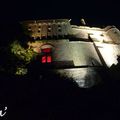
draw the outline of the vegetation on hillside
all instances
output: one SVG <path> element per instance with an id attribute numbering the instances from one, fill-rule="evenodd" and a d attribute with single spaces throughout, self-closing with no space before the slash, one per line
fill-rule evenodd
<path id="1" fill-rule="evenodd" d="M 35 60 L 36 55 L 37 55 L 32 49 L 26 48 L 23 47 L 20 41 L 16 40 L 15 39 L 12 43 L 7 46 L 1 47 L 0 52 L 0 54 L 2 57 L 0 61 L 0 72 L 9 74 L 19 75 L 23 75 L 27 74 L 27 67 L 26 67 L 34 58 Z"/>
<path id="2" fill-rule="evenodd" d="M 33 50 L 28 48 L 26 49 L 23 47 L 22 46 L 19 41 L 17 41 L 17 40 L 13 42 L 10 46 L 11 54 L 13 54 L 16 58 L 17 59 L 16 64 L 16 70 L 15 74 L 20 75 L 22 75 L 27 74 L 27 70 L 26 65 L 30 63 L 36 56 L 36 54 Z"/>

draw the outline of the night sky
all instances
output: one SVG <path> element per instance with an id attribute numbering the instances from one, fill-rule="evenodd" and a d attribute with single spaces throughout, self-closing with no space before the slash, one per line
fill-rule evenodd
<path id="1" fill-rule="evenodd" d="M 89 0 L 91 1 L 83 0 L 41 0 L 37 0 L 31 1 L 25 0 L 27 1 L 18 0 L 20 1 L 5 1 L 0 4 L 0 21 L 4 21 L 8 22 L 9 19 L 11 22 L 16 21 L 20 21 L 32 19 L 38 19 L 65 18 L 71 18 L 73 24 L 80 24 L 80 19 L 83 18 L 85 19 L 88 25 L 93 26 L 99 26 L 114 25 L 119 26 L 120 15 L 119 14 L 119 4 L 117 1 L 103 0 Z"/>

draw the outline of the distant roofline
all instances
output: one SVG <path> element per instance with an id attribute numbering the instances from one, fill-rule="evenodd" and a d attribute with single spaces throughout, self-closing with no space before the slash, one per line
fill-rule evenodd
<path id="1" fill-rule="evenodd" d="M 94 27 L 93 25 L 93 27 L 87 26 L 83 26 L 71 25 L 72 28 L 83 29 L 93 30 L 102 31 L 107 31 L 113 28 L 117 28 L 113 25 L 109 25 L 103 28 L 98 27 Z"/>
<path id="2" fill-rule="evenodd" d="M 50 22 L 70 22 L 71 19 L 48 19 L 46 20 L 26 20 L 19 23 L 23 24 L 32 23 L 37 23 L 41 22 L 42 23 L 47 22 L 45 23 Z"/>

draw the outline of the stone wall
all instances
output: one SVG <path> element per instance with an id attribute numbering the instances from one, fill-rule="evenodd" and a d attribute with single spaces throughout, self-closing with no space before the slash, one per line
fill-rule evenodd
<path id="1" fill-rule="evenodd" d="M 70 35 L 71 30 L 70 21 L 66 19 L 59 19 L 57 20 L 42 20 L 32 21 L 28 21 L 22 22 L 23 27 L 26 32 L 24 33 L 35 39 L 49 38 L 49 37 L 53 38 L 54 37 L 59 37 L 57 38 L 67 36 L 69 33 Z"/>

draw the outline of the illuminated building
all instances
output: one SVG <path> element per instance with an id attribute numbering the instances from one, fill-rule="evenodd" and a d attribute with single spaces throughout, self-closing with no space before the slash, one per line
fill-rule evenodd
<path id="1" fill-rule="evenodd" d="M 102 67 L 106 67 L 108 68 L 112 66 L 113 64 L 117 64 L 117 55 L 120 55 L 120 49 L 119 45 L 120 41 L 120 31 L 114 26 L 108 26 L 104 28 L 92 27 L 86 26 L 86 23 L 82 20 L 85 24 L 82 26 L 71 25 L 70 20 L 66 19 L 56 19 L 54 20 L 37 20 L 25 21 L 21 23 L 24 28 L 25 34 L 29 38 L 28 47 L 38 54 L 39 56 L 39 62 L 40 62 L 42 66 L 50 66 L 51 70 L 55 71 L 64 76 L 68 76 L 66 77 L 71 78 L 76 82 L 77 82 L 80 87 L 87 88 L 92 86 L 98 81 L 100 81 L 101 77 L 96 71 L 100 69 L 100 71 Z"/>

